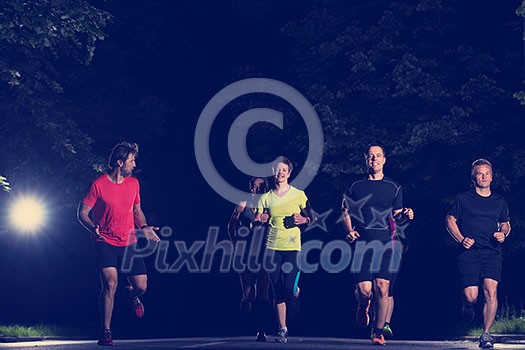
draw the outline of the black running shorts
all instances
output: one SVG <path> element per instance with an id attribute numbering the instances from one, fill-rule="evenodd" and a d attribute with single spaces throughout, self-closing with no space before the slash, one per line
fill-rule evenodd
<path id="1" fill-rule="evenodd" d="M 385 249 L 382 251 L 372 252 L 374 251 L 368 251 L 363 255 L 359 255 L 355 253 L 352 261 L 351 270 L 353 272 L 356 283 L 367 281 L 373 281 L 378 278 L 393 281 L 396 279 L 401 264 L 402 254 L 400 250 L 388 248 L 389 244 L 385 244 Z"/>
<path id="2" fill-rule="evenodd" d="M 469 249 L 461 253 L 458 257 L 458 267 L 461 277 L 462 289 L 471 286 L 478 286 L 481 281 L 486 278 L 492 279 L 501 282 L 502 261 L 503 259 L 501 253 L 487 249 Z"/>
<path id="3" fill-rule="evenodd" d="M 94 247 L 96 260 L 99 271 L 108 267 L 113 267 L 117 268 L 118 272 L 128 276 L 143 275 L 147 273 L 146 267 L 142 256 L 136 253 L 137 249 L 135 249 L 136 243 L 129 246 L 114 246 L 104 242 L 95 242 Z"/>

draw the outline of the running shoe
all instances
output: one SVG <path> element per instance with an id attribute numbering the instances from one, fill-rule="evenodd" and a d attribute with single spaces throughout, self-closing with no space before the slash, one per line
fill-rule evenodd
<path id="1" fill-rule="evenodd" d="M 277 336 L 275 340 L 276 342 L 281 343 L 287 343 L 288 341 L 288 332 L 287 328 L 281 328 L 278 332 Z"/>
<path id="2" fill-rule="evenodd" d="M 462 317 L 464 322 L 472 322 L 475 316 L 474 309 L 474 304 L 470 303 L 464 302 L 462 308 Z"/>
<path id="3" fill-rule="evenodd" d="M 391 338 L 393 337 L 393 333 L 391 328 L 389 324 L 387 323 L 386 323 L 383 329 L 383 334 L 385 337 L 386 338 Z"/>
<path id="4" fill-rule="evenodd" d="M 257 331 L 256 342 L 266 342 L 267 340 L 267 339 L 266 335 L 264 331 L 259 331 L 258 333 Z"/>
<path id="5" fill-rule="evenodd" d="M 107 329 L 106 328 L 97 343 L 97 345 L 102 346 L 114 346 L 114 344 L 112 338 L 111 330 Z"/>
<path id="6" fill-rule="evenodd" d="M 370 307 L 370 300 L 365 304 L 359 304 L 359 305 L 356 312 L 355 319 L 357 325 L 362 328 L 366 328 L 369 325 L 370 321 L 369 311 Z"/>
<path id="7" fill-rule="evenodd" d="M 479 347 L 482 348 L 493 348 L 494 346 L 494 341 L 492 336 L 487 332 L 483 332 L 480 337 L 479 342 Z"/>
<path id="8" fill-rule="evenodd" d="M 143 305 L 139 298 L 136 296 L 134 297 L 132 296 L 133 288 L 132 286 L 126 286 L 125 289 L 127 295 L 128 301 L 134 312 L 137 318 L 142 319 L 144 316 L 145 310 Z"/>
<path id="9" fill-rule="evenodd" d="M 377 345 L 386 346 L 386 342 L 383 334 L 379 334 L 374 332 L 372 336 L 372 345 Z"/>

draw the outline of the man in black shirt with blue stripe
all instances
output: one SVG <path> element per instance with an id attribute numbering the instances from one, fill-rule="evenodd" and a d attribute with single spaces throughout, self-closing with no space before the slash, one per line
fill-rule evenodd
<path id="1" fill-rule="evenodd" d="M 488 160 L 479 159 L 473 162 L 471 170 L 471 176 L 474 186 L 472 190 L 460 193 L 456 198 L 447 216 L 446 221 L 447 228 L 452 237 L 459 243 L 461 251 L 457 257 L 459 271 L 461 276 L 463 292 L 463 318 L 472 320 L 474 316 L 473 306 L 477 299 L 479 291 L 478 285 L 482 280 L 485 303 L 483 311 L 484 321 L 484 327 L 479 346 L 483 348 L 493 348 L 493 340 L 489 332 L 495 318 L 498 306 L 497 295 L 497 287 L 501 281 L 502 259 L 501 245 L 510 232 L 510 226 L 508 206 L 505 200 L 502 196 L 491 191 L 492 173 L 492 165 Z"/>

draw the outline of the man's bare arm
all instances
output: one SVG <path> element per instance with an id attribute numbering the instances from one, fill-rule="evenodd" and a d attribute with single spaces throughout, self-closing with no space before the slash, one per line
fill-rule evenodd
<path id="1" fill-rule="evenodd" d="M 92 234 L 98 239 L 100 239 L 105 240 L 103 236 L 100 234 L 99 230 L 99 226 L 94 223 L 91 219 L 89 215 L 92 209 L 92 208 L 88 206 L 81 202 L 78 207 L 77 213 L 77 217 L 82 226 Z"/>
<path id="2" fill-rule="evenodd" d="M 499 243 L 503 243 L 506 239 L 507 237 L 510 233 L 511 229 L 510 224 L 509 222 L 500 222 L 499 225 L 499 230 L 493 234 L 493 235 Z"/>
<path id="3" fill-rule="evenodd" d="M 349 242 L 353 242 L 360 237 L 359 233 L 353 228 L 351 218 L 346 208 L 342 208 L 342 221 L 344 230 L 346 234 L 346 238 Z"/>
<path id="4" fill-rule="evenodd" d="M 148 240 L 152 240 L 156 242 L 160 242 L 160 239 L 155 232 L 159 230 L 159 227 L 155 226 L 151 226 L 147 224 L 147 221 L 144 213 L 143 212 L 139 203 L 134 206 L 134 217 L 135 225 L 141 229 L 145 236 Z"/>
<path id="5" fill-rule="evenodd" d="M 475 242 L 475 240 L 471 238 L 467 237 L 466 237 L 461 233 L 457 224 L 457 218 L 452 215 L 447 215 L 446 220 L 446 226 L 447 230 L 452 237 L 460 244 L 466 249 L 470 249 Z"/>

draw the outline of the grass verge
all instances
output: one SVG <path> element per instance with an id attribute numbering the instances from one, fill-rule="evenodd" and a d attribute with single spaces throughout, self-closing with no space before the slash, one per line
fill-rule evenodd
<path id="1" fill-rule="evenodd" d="M 513 319 L 496 320 L 493 325 L 490 332 L 492 334 L 525 334 L 525 319 L 521 318 L 517 318 Z M 481 327 L 472 329 L 468 330 L 468 335 L 473 336 L 479 336 L 482 332 L 482 328 Z"/>
<path id="2" fill-rule="evenodd" d="M 68 328 L 51 325 L 47 325 L 39 324 L 41 325 L 31 326 L 18 325 L 0 325 L 0 337 L 36 337 L 59 336 L 67 336 L 74 335 L 72 331 Z"/>
<path id="3" fill-rule="evenodd" d="M 493 334 L 525 334 L 525 309 L 522 301 L 519 306 L 510 304 L 506 300 L 500 307 L 494 323 L 490 332 Z M 477 327 L 468 329 L 468 335 L 475 336 L 479 336 L 482 331 L 482 327 Z"/>

